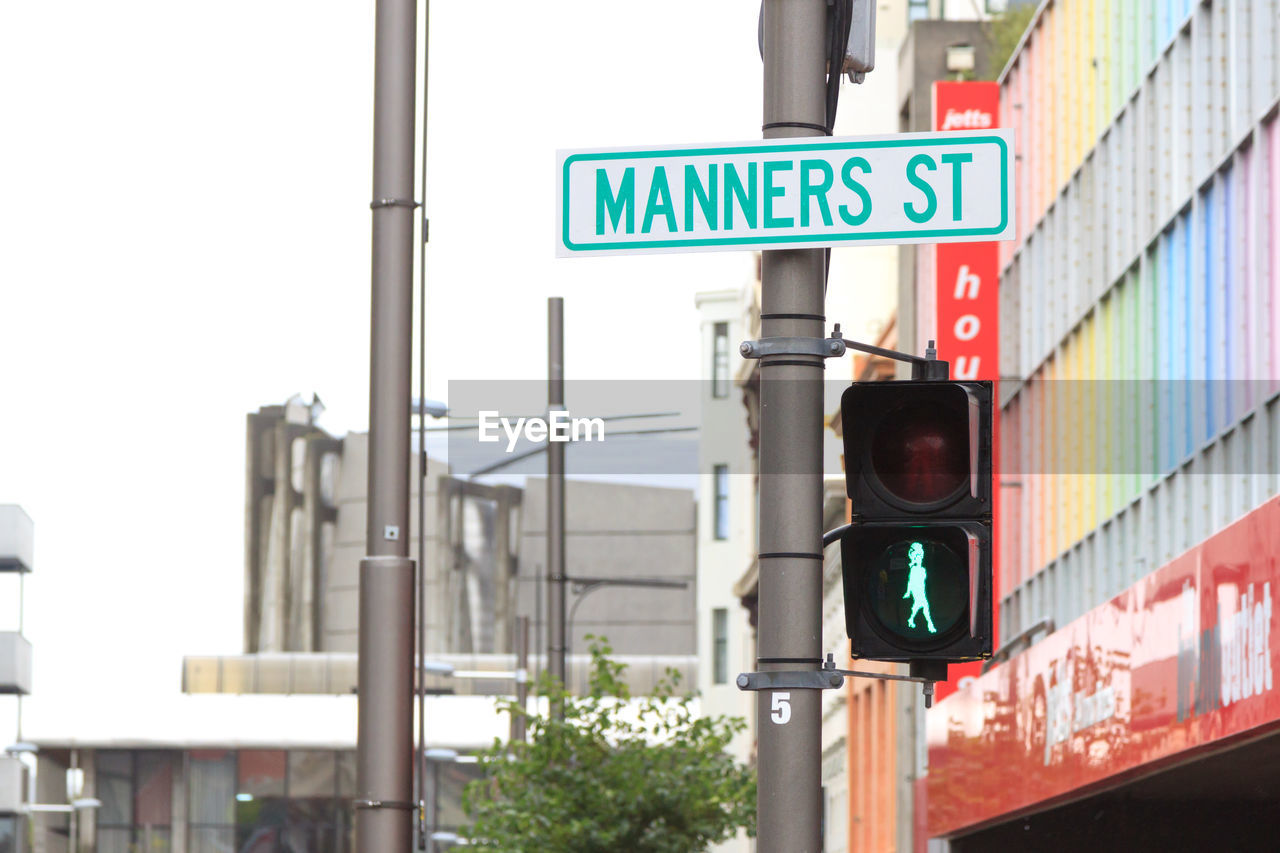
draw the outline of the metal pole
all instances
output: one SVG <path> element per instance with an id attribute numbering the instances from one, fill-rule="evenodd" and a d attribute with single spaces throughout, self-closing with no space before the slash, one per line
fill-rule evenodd
<path id="1" fill-rule="evenodd" d="M 547 516 L 548 624 L 548 672 L 562 684 L 566 684 L 565 657 L 566 652 L 565 625 L 566 588 L 565 579 L 565 476 L 564 443 L 548 441 Z M 548 412 L 564 409 L 563 326 L 563 298 L 552 297 L 548 299 Z M 556 716 L 563 717 L 563 707 L 556 707 Z"/>
<path id="2" fill-rule="evenodd" d="M 516 657 L 516 672 L 515 699 L 521 710 L 527 710 L 529 653 L 529 616 L 519 616 L 516 621 L 515 637 Z M 521 715 L 512 716 L 510 727 L 510 740 L 513 742 L 526 740 L 526 719 Z"/>
<path id="3" fill-rule="evenodd" d="M 419 456 L 417 520 L 418 524 L 416 582 L 417 586 L 416 616 L 417 636 L 414 679 L 413 684 L 417 699 L 418 727 L 416 745 L 418 850 L 425 850 L 427 846 L 425 815 L 425 806 L 422 800 L 426 769 L 425 708 L 426 606 L 426 518 L 425 499 L 427 488 L 428 460 L 426 441 L 427 404 L 426 399 L 426 247 L 428 240 L 428 220 L 423 212 L 418 249 L 419 267 L 419 345 L 418 452 Z M 423 41 L 423 91 L 420 190 L 420 201 L 425 205 L 427 186 L 429 63 L 429 38 L 430 0 L 424 0 Z"/>
<path id="4" fill-rule="evenodd" d="M 788 355 L 761 359 L 758 668 L 763 671 L 821 666 L 822 528 L 822 358 Z M 820 754 L 820 690 L 762 690 L 757 693 L 758 769 L 758 850 L 762 853 L 816 853 L 821 847 Z M 825 123 L 825 0 L 764 0 L 764 137 L 822 136 Z M 762 336 L 824 336 L 824 252 L 820 250 L 764 251 L 762 261 Z"/>
<path id="5" fill-rule="evenodd" d="M 69 847 L 72 853 L 80 853 L 79 822 L 78 809 L 72 804 L 69 815 Z M 78 750 L 72 749 L 70 753 L 70 765 L 73 772 L 78 769 Z M 78 799 L 82 793 L 78 784 L 73 796 L 71 789 L 67 791 L 69 799 Z"/>
<path id="6" fill-rule="evenodd" d="M 414 563 L 408 558 L 414 223 L 416 0 L 377 0 L 374 96 L 374 153 L 372 219 L 372 304 L 370 426 L 368 445 L 367 556 L 360 564 L 356 831 L 358 852 L 408 851 L 412 844 L 413 673 Z"/>
<path id="7" fill-rule="evenodd" d="M 437 850 L 437 845 L 432 837 L 439 828 L 438 819 L 439 800 L 438 796 L 439 782 L 439 761 L 431 761 L 432 779 L 430 803 L 430 826 L 427 836 L 429 841 L 428 850 L 433 853 Z"/>

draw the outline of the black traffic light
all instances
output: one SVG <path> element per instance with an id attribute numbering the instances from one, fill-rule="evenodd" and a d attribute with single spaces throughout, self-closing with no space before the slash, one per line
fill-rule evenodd
<path id="1" fill-rule="evenodd" d="M 846 619 L 853 657 L 886 661 L 948 663 L 988 658 L 992 651 L 992 383 L 985 381 L 920 381 L 856 382 L 843 393 L 841 405 L 847 487 L 852 503 L 852 523 L 841 539 Z"/>

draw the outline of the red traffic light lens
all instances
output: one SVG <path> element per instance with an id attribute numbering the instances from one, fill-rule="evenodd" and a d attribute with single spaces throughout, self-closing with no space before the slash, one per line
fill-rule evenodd
<path id="1" fill-rule="evenodd" d="M 878 423 L 870 447 L 871 471 L 893 499 L 911 504 L 926 505 L 939 503 L 955 496 L 959 490 L 966 487 L 969 476 L 969 440 L 967 422 L 951 410 L 912 405 L 886 414 Z"/>

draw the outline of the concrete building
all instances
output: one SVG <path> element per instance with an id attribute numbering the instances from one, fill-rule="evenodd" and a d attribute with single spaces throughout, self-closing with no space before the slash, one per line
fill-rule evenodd
<path id="1" fill-rule="evenodd" d="M 184 658 L 181 692 L 135 705 L 126 694 L 93 698 L 93 712 L 32 702 L 26 735 L 35 746 L 35 801 L 64 809 L 39 816 L 32 853 L 132 853 L 137 850 L 194 853 L 282 850 L 342 853 L 351 849 L 356 721 L 357 565 L 365 550 L 366 435 L 331 436 L 316 424 L 317 405 L 295 397 L 283 405 L 264 407 L 247 418 L 246 466 L 244 654 Z M 486 485 L 450 476 L 447 466 L 431 459 L 425 492 L 428 657 L 454 667 L 455 676 L 425 675 L 427 745 L 465 754 L 490 745 L 508 733 L 508 721 L 495 712 L 492 696 L 511 695 L 519 662 L 512 651 L 515 618 L 528 615 L 534 623 L 529 669 L 542 669 L 546 502 L 545 480 L 532 478 L 522 488 L 508 484 Z M 608 636 L 634 695 L 646 696 L 671 667 L 688 686 L 696 682 L 694 583 L 695 504 L 691 490 L 571 480 L 567 483 L 566 545 L 570 615 L 570 689 L 582 690 L 588 674 L 586 634 Z M 462 823 L 461 788 L 475 775 L 473 764 L 447 763 L 433 768 L 425 799 L 440 804 L 434 827 L 453 830 Z M 29 535 L 9 548 L 5 514 L 0 511 L 0 571 L 30 566 Z M 612 582 L 651 577 L 687 584 L 684 588 L 616 589 Z M 411 554 L 418 552 L 418 486 L 411 494 Z M 0 839 L 21 832 L 0 797 Z M 77 797 L 97 799 L 101 807 L 82 812 L 65 805 Z M 7 791 L 11 766 L 0 762 L 0 792 Z M 0 660 L 0 680 L 10 678 Z"/>
<path id="2" fill-rule="evenodd" d="M 736 688 L 736 674 L 754 669 L 755 648 L 752 616 L 733 587 L 754 557 L 756 538 L 756 499 L 757 463 L 743 406 L 743 391 L 735 374 L 741 360 L 737 350 L 752 324 L 750 290 L 745 287 L 699 293 L 697 297 L 705 381 L 701 383 L 701 416 L 699 424 L 699 494 L 697 534 L 697 609 L 699 673 L 698 684 L 704 714 L 743 717 L 754 728 L 754 696 Z M 751 728 L 736 739 L 731 748 L 734 757 L 746 763 L 754 758 L 754 735 Z M 749 850 L 748 840 L 743 836 L 714 849 L 728 853 Z"/>
<path id="3" fill-rule="evenodd" d="M 1277 475 L 1280 265 L 1280 3 L 1168 0 L 1121 3 L 1046 0 L 1000 79 L 1001 124 L 1015 130 L 1017 239 L 1001 246 L 1001 480 L 1000 621 L 1007 648 L 998 665 L 929 713 L 928 831 L 958 850 L 1131 848 L 1252 849 L 1274 844 L 1280 696 L 1274 687 L 1273 590 L 1280 587 L 1280 479 Z"/>
<path id="4" fill-rule="evenodd" d="M 0 853 L 19 853 L 22 840 L 29 831 L 23 811 L 32 799 L 29 785 L 32 769 L 30 759 L 22 756 L 22 703 L 33 687 L 32 646 L 23 634 L 25 577 L 34 567 L 34 526 L 31 519 L 19 505 L 0 505 L 0 597 L 6 612 L 0 613 L 0 702 L 12 703 L 15 710 L 16 730 L 14 740 L 15 747 L 0 753 Z"/>
<path id="5" fill-rule="evenodd" d="M 367 435 L 354 432 L 338 439 L 317 428 L 308 405 L 296 400 L 249 415 L 247 437 L 245 652 L 355 652 L 358 638 L 358 565 L 365 552 Z M 530 477 L 523 488 L 451 477 L 446 463 L 429 458 L 425 482 L 427 625 L 427 654 L 512 654 L 515 618 L 529 616 L 535 637 L 544 635 L 546 485 L 544 478 Z M 566 489 L 566 569 L 571 578 L 621 579 L 646 577 L 688 582 L 689 590 L 629 589 L 623 598 L 602 590 L 583 598 L 575 613 L 572 648 L 583 651 L 585 634 L 606 634 L 619 654 L 693 655 L 694 501 L 689 490 L 569 479 Z M 411 477 L 409 540 L 415 559 L 418 551 L 419 477 Z M 421 458 L 415 451 L 411 466 L 418 472 Z"/>

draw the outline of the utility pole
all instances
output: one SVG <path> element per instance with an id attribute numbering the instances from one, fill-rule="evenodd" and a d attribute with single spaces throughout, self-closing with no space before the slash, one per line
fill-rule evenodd
<path id="1" fill-rule="evenodd" d="M 412 844 L 413 691 L 414 562 L 408 558 L 409 532 L 410 432 L 414 220 L 416 0 L 377 0 L 376 13 L 373 200 L 372 207 L 372 311 L 370 422 L 368 452 L 367 557 L 360 562 L 356 832 L 357 853 L 409 852 Z"/>
<path id="2" fill-rule="evenodd" d="M 516 620 L 514 637 L 516 662 L 515 699 L 521 711 L 527 711 L 529 654 L 529 616 L 518 616 Z M 527 732 L 527 721 L 522 714 L 511 716 L 509 741 L 513 742 L 526 740 Z"/>
<path id="3" fill-rule="evenodd" d="M 566 596 L 565 541 L 565 443 L 549 440 L 547 448 L 548 469 L 547 488 L 548 655 L 547 664 L 550 675 L 564 685 L 566 673 L 566 639 L 565 634 Z M 549 297 L 548 302 L 548 413 L 564 409 L 563 297 Z M 553 709 L 557 717 L 563 718 L 563 706 Z"/>
<path id="4" fill-rule="evenodd" d="M 763 672 L 821 666 L 823 357 L 791 354 L 761 358 L 758 669 Z M 820 758 L 820 689 L 765 690 L 757 692 L 758 772 L 758 848 L 761 853 L 817 853 L 821 848 Z M 825 135 L 826 0 L 764 0 L 764 138 Z M 824 252 L 820 249 L 764 251 L 762 261 L 762 336 L 824 338 Z"/>

